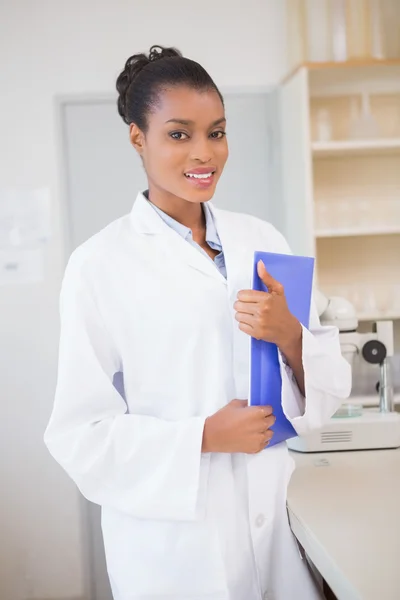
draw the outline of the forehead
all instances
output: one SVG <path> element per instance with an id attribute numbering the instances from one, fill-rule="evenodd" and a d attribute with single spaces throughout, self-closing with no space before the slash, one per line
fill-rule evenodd
<path id="1" fill-rule="evenodd" d="M 171 119 L 177 119 L 193 121 L 197 124 L 203 124 L 207 125 L 225 116 L 224 108 L 218 93 L 214 90 L 196 90 L 183 86 L 161 90 L 159 96 L 159 101 L 149 117 L 150 122 L 153 120 L 161 124 Z"/>

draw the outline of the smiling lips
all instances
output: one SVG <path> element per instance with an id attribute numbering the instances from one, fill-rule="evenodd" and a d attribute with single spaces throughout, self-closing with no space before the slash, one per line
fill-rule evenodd
<path id="1" fill-rule="evenodd" d="M 185 175 L 186 179 L 194 186 L 200 188 L 206 188 L 210 186 L 213 182 L 214 176 L 216 169 L 213 167 L 207 167 L 205 168 L 197 168 L 186 172 Z"/>

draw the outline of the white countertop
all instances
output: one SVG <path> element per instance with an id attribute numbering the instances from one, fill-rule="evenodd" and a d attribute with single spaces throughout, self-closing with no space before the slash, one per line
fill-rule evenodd
<path id="1" fill-rule="evenodd" d="M 292 530 L 316 567 L 339 600 L 400 600 L 400 450 L 391 450 L 306 454 L 291 452 L 297 467 L 288 489 L 288 505 Z"/>

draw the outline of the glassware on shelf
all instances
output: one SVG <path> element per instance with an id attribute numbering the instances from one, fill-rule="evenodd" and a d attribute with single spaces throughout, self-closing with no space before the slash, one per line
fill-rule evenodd
<path id="1" fill-rule="evenodd" d="M 381 7 L 382 0 L 369 0 L 370 23 L 371 27 L 371 44 L 370 53 L 373 58 L 378 59 L 383 59 L 385 55 L 384 49 L 383 34 L 382 12 Z"/>
<path id="2" fill-rule="evenodd" d="M 339 62 L 346 61 L 348 57 L 347 48 L 346 23 L 346 0 L 331 0 L 331 10 L 332 32 L 333 58 L 334 61 Z"/>
<path id="3" fill-rule="evenodd" d="M 287 0 L 287 36 L 289 65 L 305 62 L 344 62 L 349 60 L 400 58 L 400 39 L 399 34 L 400 4 L 399 0 Z"/>
<path id="4" fill-rule="evenodd" d="M 320 108 L 317 113 L 316 123 L 317 135 L 317 140 L 320 142 L 327 142 L 331 141 L 332 137 L 332 124 L 330 115 L 329 110 Z"/>
<path id="5" fill-rule="evenodd" d="M 332 53 L 330 29 L 330 0 L 305 0 L 305 24 L 306 32 L 307 60 L 313 62 L 329 62 L 332 58 Z"/>
<path id="6" fill-rule="evenodd" d="M 370 57 L 370 42 L 369 11 L 368 0 L 351 0 L 346 2 L 348 57 L 350 59 L 358 59 Z"/>
<path id="7" fill-rule="evenodd" d="M 349 135 L 349 139 L 373 139 L 379 137 L 379 128 L 376 120 L 371 112 L 370 97 L 367 92 L 363 92 L 362 95 L 361 111 L 359 111 L 358 106 L 357 98 L 352 97 L 350 106 L 351 110 L 350 118 Z"/>

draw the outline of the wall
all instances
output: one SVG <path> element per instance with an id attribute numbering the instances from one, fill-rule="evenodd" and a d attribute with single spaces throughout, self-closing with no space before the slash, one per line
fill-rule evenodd
<path id="1" fill-rule="evenodd" d="M 56 378 L 58 331 L 58 293 L 65 257 L 63 245 L 60 198 L 61 184 L 57 159 L 58 147 L 54 95 L 113 91 L 115 76 L 129 55 L 154 43 L 176 46 L 206 67 L 220 86 L 275 84 L 285 72 L 284 5 L 283 0 L 204 0 L 197 5 L 183 0 L 107 0 L 0 0 L 0 54 L 2 61 L 0 72 L 0 186 L 36 187 L 49 185 L 52 195 L 54 236 L 46 251 L 46 278 L 40 285 L 0 288 L 1 378 L 0 463 L 1 485 L 0 512 L 0 599 L 9 600 L 81 597 L 84 589 L 84 570 L 80 502 L 75 488 L 47 454 L 42 442 L 42 436 L 51 408 Z"/>

